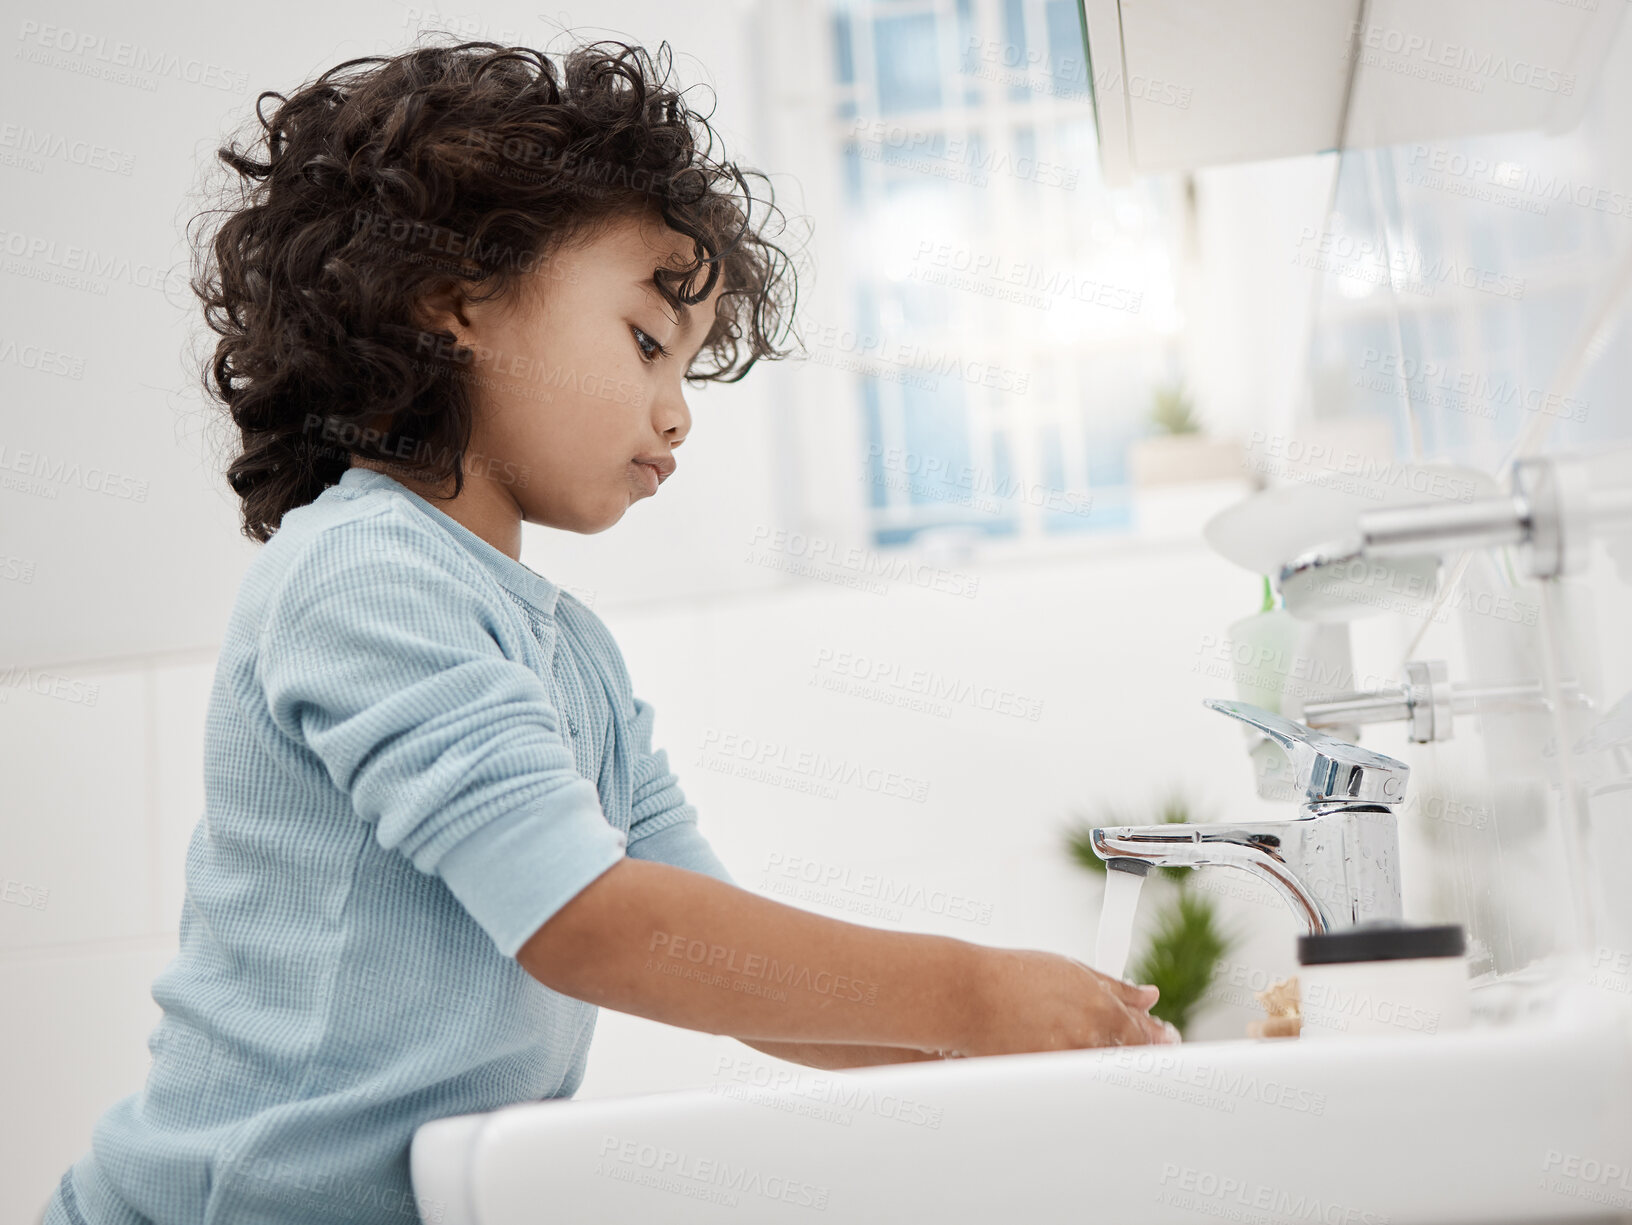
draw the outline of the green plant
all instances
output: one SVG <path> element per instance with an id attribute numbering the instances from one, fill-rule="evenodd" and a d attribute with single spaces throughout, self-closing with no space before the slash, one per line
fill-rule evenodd
<path id="1" fill-rule="evenodd" d="M 1180 383 L 1157 388 L 1153 395 L 1152 421 L 1164 433 L 1172 435 L 1192 434 L 1200 431 L 1200 423 L 1195 416 L 1193 403 L 1185 393 Z"/>
<path id="2" fill-rule="evenodd" d="M 1230 952 L 1236 941 L 1222 930 L 1212 900 L 1182 887 L 1156 913 L 1152 937 L 1142 956 L 1131 966 L 1130 981 L 1156 984 L 1161 996 L 1150 1012 L 1185 1033 L 1202 1003 L 1220 961 Z"/>
<path id="3" fill-rule="evenodd" d="M 1170 882 L 1169 891 L 1156 902 L 1148 928 L 1150 936 L 1142 954 L 1133 963 L 1127 980 L 1157 985 L 1161 997 L 1150 1011 L 1185 1033 L 1200 1007 L 1219 962 L 1237 945 L 1237 937 L 1224 929 L 1214 901 L 1188 888 L 1195 870 L 1184 867 L 1166 867 L 1151 874 Z M 1108 809 L 1097 820 L 1078 817 L 1066 832 L 1066 849 L 1074 863 L 1103 877 L 1106 864 L 1094 853 L 1089 834 L 1094 827 L 1137 824 Z M 1187 823 L 1192 819 L 1190 805 L 1179 793 L 1171 793 L 1159 802 L 1158 823 Z"/>

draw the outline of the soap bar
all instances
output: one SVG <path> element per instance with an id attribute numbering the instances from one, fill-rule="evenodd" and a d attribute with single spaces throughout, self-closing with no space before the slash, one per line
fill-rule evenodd
<path id="1" fill-rule="evenodd" d="M 1254 1038 L 1294 1038 L 1299 1036 L 1302 1021 L 1300 1007 L 1299 980 L 1295 975 L 1288 980 L 1275 982 L 1267 989 L 1255 993 L 1255 997 L 1266 1008 L 1266 1019 L 1249 1022 L 1248 1036 Z"/>

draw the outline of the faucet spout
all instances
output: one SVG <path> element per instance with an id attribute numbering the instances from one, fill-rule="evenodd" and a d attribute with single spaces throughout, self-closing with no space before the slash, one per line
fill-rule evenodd
<path id="1" fill-rule="evenodd" d="M 1240 824 L 1174 824 L 1096 828 L 1090 834 L 1093 851 L 1110 865 L 1133 860 L 1149 866 L 1232 867 L 1257 876 L 1281 896 L 1312 935 L 1377 919 L 1401 918 L 1396 817 L 1389 805 L 1340 802 L 1308 805 L 1297 819 Z"/>

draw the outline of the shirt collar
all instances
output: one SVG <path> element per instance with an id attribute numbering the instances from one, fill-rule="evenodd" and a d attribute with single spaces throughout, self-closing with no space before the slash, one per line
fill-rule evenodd
<path id="1" fill-rule="evenodd" d="M 508 589 L 548 616 L 553 617 L 561 588 L 485 540 L 432 503 L 387 474 L 370 468 L 350 467 L 343 473 L 338 485 L 343 490 L 387 489 L 400 494 L 412 506 L 420 511 L 454 537 Z"/>

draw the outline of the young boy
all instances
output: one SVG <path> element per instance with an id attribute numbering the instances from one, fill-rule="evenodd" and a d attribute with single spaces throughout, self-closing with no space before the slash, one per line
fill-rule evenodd
<path id="1" fill-rule="evenodd" d="M 179 953 L 152 986 L 162 1009 L 147 1086 L 110 1107 L 46 1210 L 46 1225 L 380 1222 L 414 1219 L 408 1144 L 422 1122 L 577 1091 L 599 1005 L 740 1040 L 771 1055 L 821 1068 L 1177 1039 L 1148 1013 L 1156 991 L 1107 978 L 1064 956 L 877 929 L 812 914 L 739 889 L 703 839 L 607 627 L 583 604 L 519 562 L 523 521 L 592 535 L 610 527 L 672 474 L 691 425 L 684 383 L 746 373 L 793 308 L 786 261 L 729 193 L 741 172 L 708 160 L 690 115 L 639 48 L 578 48 L 560 70 L 538 52 L 477 42 L 343 64 L 283 101 L 267 123 L 265 160 L 223 149 L 221 158 L 254 183 L 247 203 L 225 218 L 199 291 L 219 340 L 211 373 L 243 441 L 228 473 L 251 537 L 266 543 L 246 575 L 220 649 L 206 732 L 206 809 L 189 845 Z"/>

